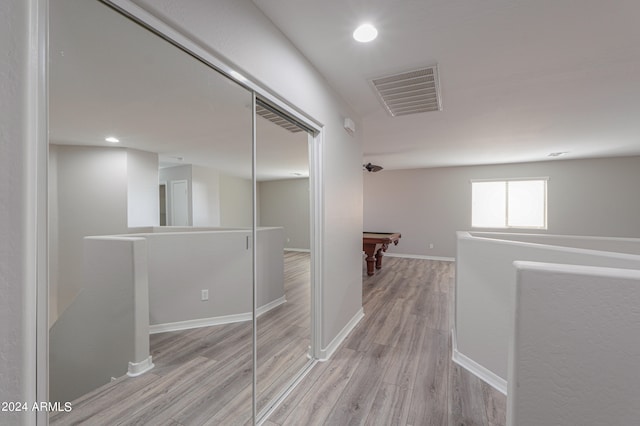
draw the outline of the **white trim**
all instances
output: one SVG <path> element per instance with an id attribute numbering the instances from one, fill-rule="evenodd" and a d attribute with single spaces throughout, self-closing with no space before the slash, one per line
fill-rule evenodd
<path id="1" fill-rule="evenodd" d="M 318 359 L 322 358 L 322 341 L 324 322 L 323 276 L 324 256 L 323 250 L 324 246 L 324 177 L 323 172 L 324 130 L 314 135 L 308 134 L 308 150 L 310 174 L 309 178 L 310 194 L 310 244 L 311 253 L 310 260 L 310 287 L 311 302 L 310 307 L 311 339 L 311 354 L 313 358 Z"/>
<path id="2" fill-rule="evenodd" d="M 258 278 L 257 265 L 257 238 L 258 214 L 257 193 L 258 189 L 257 174 L 257 142 L 256 115 L 257 99 L 255 91 L 252 90 L 251 96 L 252 98 L 252 130 L 251 128 L 252 136 L 252 227 L 251 231 L 252 247 L 252 345 L 252 417 L 254 425 L 257 413 L 257 394 L 258 390 L 257 385 L 257 330 L 258 326 L 257 319 L 257 310 L 258 312 L 257 299 L 258 292 L 257 285 Z"/>
<path id="3" fill-rule="evenodd" d="M 285 246 L 284 250 L 285 252 L 289 251 L 290 252 L 301 252 L 310 253 L 311 251 L 310 249 L 296 248 L 286 248 Z"/>
<path id="4" fill-rule="evenodd" d="M 336 336 L 326 348 L 321 350 L 319 361 L 325 362 L 330 358 L 340 345 L 353 329 L 357 326 L 360 321 L 364 316 L 364 311 L 362 307 L 354 316 Z"/>
<path id="5" fill-rule="evenodd" d="M 251 321 L 252 317 L 251 311 L 246 313 L 236 314 L 231 315 L 205 318 L 152 325 L 149 326 L 149 334 L 154 334 L 172 331 L 177 331 L 210 326 L 228 324 L 247 321 Z"/>
<path id="6" fill-rule="evenodd" d="M 441 257 L 437 256 L 419 255 L 410 254 L 392 253 L 385 253 L 384 256 L 392 257 L 405 258 L 416 259 L 431 260 L 442 261 L 455 262 L 455 257 Z"/>
<path id="7" fill-rule="evenodd" d="M 283 296 L 275 300 L 257 308 L 256 311 L 256 317 L 259 317 L 265 313 L 287 302 L 286 297 L 287 296 Z"/>
<path id="8" fill-rule="evenodd" d="M 548 181 L 551 179 L 547 176 L 545 177 L 528 177 L 506 178 L 497 178 L 475 179 L 471 179 L 468 181 L 472 183 L 477 182 L 494 182 L 517 181 L 524 181 L 541 180 Z"/>
<path id="9" fill-rule="evenodd" d="M 28 45 L 25 68 L 27 72 L 24 81 L 26 86 L 25 103 L 22 107 L 24 111 L 25 120 L 20 130 L 24 135 L 24 144 L 25 152 L 22 157 L 24 201 L 22 208 L 24 215 L 23 230 L 22 305 L 23 358 L 21 367 L 22 394 L 16 396 L 27 402 L 45 401 L 49 400 L 49 383 L 48 362 L 49 358 L 48 259 L 48 60 L 48 39 L 49 5 L 48 0 L 27 0 L 25 4 L 28 36 L 25 41 Z M 48 424 L 48 414 L 44 411 L 23 413 L 22 425 Z"/>
<path id="10" fill-rule="evenodd" d="M 455 330 L 452 328 L 452 361 L 459 365 L 506 396 L 507 394 L 507 381 L 458 351 Z"/>
<path id="11" fill-rule="evenodd" d="M 154 367 L 152 360 L 152 355 L 142 361 L 136 363 L 134 362 L 128 362 L 128 369 L 127 376 L 131 377 L 135 377 L 141 375 L 150 370 Z"/>
<path id="12" fill-rule="evenodd" d="M 244 313 L 213 317 L 159 324 L 151 325 L 149 327 L 149 334 L 154 334 L 172 331 L 177 331 L 203 327 L 228 324 L 240 322 L 251 321 L 253 313 L 249 312 Z M 260 307 L 256 311 L 256 318 L 271 310 L 285 303 L 286 303 L 286 297 L 284 296 Z"/>

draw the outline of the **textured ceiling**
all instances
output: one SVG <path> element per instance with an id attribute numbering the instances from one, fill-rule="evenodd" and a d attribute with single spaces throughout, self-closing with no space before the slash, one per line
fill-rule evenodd
<path id="1" fill-rule="evenodd" d="M 584 158 L 640 154 L 640 49 L 636 46 L 640 36 L 640 3 L 636 0 L 482 0 L 253 0 L 361 116 L 365 163 L 371 162 L 391 169 L 549 160 L 549 153 L 568 152 L 560 158 Z M 203 65 L 95 1 L 58 0 L 51 3 L 51 139 L 57 143 L 105 145 L 103 138 L 112 132 L 121 137 L 124 146 L 157 152 L 165 162 L 181 156 L 187 162 L 213 167 L 229 173 L 246 175 L 246 145 L 242 141 L 249 138 L 245 125 L 250 116 L 250 96 Z M 370 79 L 438 64 L 443 110 L 391 118 L 384 110 L 369 83 Z M 307 137 L 289 133 L 261 119 L 258 134 L 264 156 L 258 164 L 262 178 L 286 177 L 307 169 Z M 379 38 L 370 44 L 357 43 L 350 37 L 354 27 L 365 19 L 378 26 Z M 287 155 L 266 155 L 277 152 Z"/>
<path id="2" fill-rule="evenodd" d="M 106 6 L 97 1 L 75 0 L 56 0 L 50 4 L 50 141 L 57 144 L 107 146 L 131 148 L 158 153 L 162 164 L 194 164 L 216 169 L 226 174 L 250 178 L 252 170 L 252 97 L 250 92 Z M 257 123 L 257 176 L 259 180 L 290 178 L 308 175 L 307 133 L 302 132 L 294 134 L 258 116 Z M 103 140 L 108 136 L 117 136 L 122 143 L 113 146 Z"/>
<path id="3" fill-rule="evenodd" d="M 374 162 L 390 169 L 549 160 L 549 153 L 568 152 L 563 158 L 601 157 L 640 154 L 640 51 L 636 42 L 640 39 L 640 3 L 636 0 L 481 0 L 253 0 L 363 118 L 364 162 Z M 443 110 L 392 118 L 383 109 L 368 82 L 372 78 L 435 64 L 439 66 Z M 350 37 L 353 29 L 363 21 L 373 22 L 379 30 L 379 37 L 369 45 L 356 42 Z"/>

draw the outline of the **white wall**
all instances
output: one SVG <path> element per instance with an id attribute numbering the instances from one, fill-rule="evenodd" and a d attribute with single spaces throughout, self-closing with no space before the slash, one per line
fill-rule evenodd
<path id="1" fill-rule="evenodd" d="M 130 149 L 127 149 L 127 193 L 128 227 L 149 226 L 159 226 L 159 188 L 158 155 L 154 153 Z"/>
<path id="2" fill-rule="evenodd" d="M 171 181 L 184 180 L 188 181 L 189 219 L 192 226 L 210 227 L 215 226 L 235 226 L 248 227 L 252 226 L 252 185 L 250 180 L 220 174 L 217 170 L 195 165 L 184 165 L 180 166 L 167 167 L 160 169 L 160 182 L 167 182 L 167 223 L 171 223 Z"/>
<path id="3" fill-rule="evenodd" d="M 522 426 L 554 425 L 571 426 L 629 425 L 638 423 L 640 386 L 637 373 L 640 344 L 637 337 L 640 326 L 640 271 L 526 262 L 516 262 L 517 278 L 514 317 L 515 328 L 513 336 L 509 375 L 508 424 Z"/>
<path id="4" fill-rule="evenodd" d="M 32 74 L 43 66 L 42 58 L 30 51 L 28 46 L 39 47 L 35 40 L 29 39 L 35 32 L 37 21 L 29 21 L 38 10 L 36 1 L 6 0 L 0 2 L 0 56 L 0 150 L 0 295 L 0 396 L 0 401 L 35 401 L 35 304 L 37 234 L 36 217 L 36 208 L 38 176 L 36 151 L 40 155 L 36 127 L 31 119 L 37 110 L 30 96 L 36 93 L 38 77 Z M 0 416 L 0 422 L 4 424 L 26 424 L 34 419 L 35 413 L 12 413 L 2 412 Z M 43 206 L 39 206 L 39 213 L 46 212 Z M 44 193 L 46 204 L 46 189 Z"/>
<path id="5" fill-rule="evenodd" d="M 220 193 L 219 172 L 209 168 L 193 165 L 192 168 L 192 190 L 193 226 L 220 226 Z"/>
<path id="6" fill-rule="evenodd" d="M 50 285 L 50 322 L 54 321 L 72 301 L 83 285 L 81 265 L 78 261 L 83 256 L 82 239 L 86 236 L 120 234 L 132 226 L 159 226 L 158 161 L 157 154 L 115 147 L 86 147 L 51 144 L 50 148 L 49 169 L 49 209 L 50 227 L 49 231 Z"/>
<path id="7" fill-rule="evenodd" d="M 225 175 L 220 175 L 219 185 L 220 191 L 220 225 L 224 227 L 253 227 L 253 186 L 251 180 Z"/>
<path id="8" fill-rule="evenodd" d="M 159 171 L 159 181 L 167 184 L 166 188 L 167 206 L 167 224 L 172 224 L 171 210 L 172 196 L 171 185 L 171 181 L 175 181 L 186 180 L 188 183 L 188 212 L 189 224 L 193 224 L 193 210 L 192 187 L 192 165 L 183 165 L 181 166 L 177 166 L 161 168 Z"/>
<path id="9" fill-rule="evenodd" d="M 167 330 L 220 322 L 250 319 L 252 304 L 252 249 L 248 241 L 251 237 L 251 230 L 237 230 L 219 229 L 214 231 L 205 229 L 201 232 L 164 232 L 161 228 L 157 233 L 137 234 L 147 240 L 149 281 L 149 321 L 156 329 Z M 281 228 L 262 228 L 257 231 L 258 282 L 257 306 L 261 307 L 284 297 L 284 277 L 283 234 Z M 201 290 L 209 290 L 209 300 L 201 301 Z"/>
<path id="10" fill-rule="evenodd" d="M 290 179 L 267 181 L 260 182 L 258 186 L 259 202 L 259 226 L 283 226 L 285 235 L 285 247 L 296 249 L 310 249 L 310 211 L 309 206 L 310 202 L 309 183 L 309 178 Z"/>
<path id="11" fill-rule="evenodd" d="M 333 339 L 360 310 L 362 305 L 361 288 L 362 176 L 361 172 L 362 146 L 360 133 L 351 138 L 342 127 L 344 117 L 351 117 L 359 128 L 360 119 L 291 43 L 250 0 L 220 0 L 215 2 L 191 1 L 181 2 L 178 8 L 173 0 L 136 0 L 133 1 L 205 45 L 216 54 L 238 68 L 244 74 L 259 82 L 281 98 L 303 111 L 324 125 L 323 155 L 324 173 L 323 199 L 325 204 L 324 214 L 323 290 L 322 297 L 324 301 L 322 346 L 327 346 Z"/>
<path id="12" fill-rule="evenodd" d="M 88 238 L 83 241 L 84 262 L 79 261 L 84 277 L 84 287 L 77 299 L 60 317 L 50 330 L 50 400 L 62 402 L 71 401 L 109 382 L 112 377 L 119 377 L 128 372 L 128 362 L 139 362 L 149 357 L 149 305 L 147 293 L 147 243 L 144 238 Z M 145 330 L 143 337 L 135 331 Z"/>
<path id="13" fill-rule="evenodd" d="M 390 253 L 451 257 L 455 257 L 455 232 L 459 230 L 469 230 L 471 217 L 470 179 L 530 177 L 548 177 L 548 233 L 570 235 L 625 236 L 640 237 L 640 197 L 636 196 L 638 183 L 640 179 L 640 157 L 578 160 L 561 160 L 533 163 L 486 166 L 457 167 L 390 171 L 386 170 L 376 173 L 364 173 L 364 230 L 402 232 L 402 238 L 399 245 L 388 249 Z M 435 244 L 433 249 L 428 248 L 430 243 Z"/>
<path id="14" fill-rule="evenodd" d="M 530 261 L 630 269 L 640 269 L 640 256 L 628 253 L 637 252 L 640 245 L 640 239 L 622 241 L 620 252 L 610 251 L 617 241 L 597 238 L 591 242 L 591 251 L 580 247 L 586 246 L 584 238 L 577 238 L 578 248 L 572 248 L 574 238 L 536 235 L 530 244 L 523 235 L 519 241 L 508 241 L 492 234 L 459 232 L 457 242 L 455 332 L 457 346 L 454 350 L 454 359 L 466 366 L 471 365 L 473 371 L 486 375 L 485 379 L 501 390 L 505 391 L 508 369 L 508 355 L 514 325 L 512 315 L 515 297 L 515 276 L 514 261 Z M 543 236 L 549 244 L 541 244 Z M 629 250 L 631 244 L 635 244 L 635 250 Z M 604 246 L 607 251 L 597 249 Z"/>
<path id="15" fill-rule="evenodd" d="M 62 313 L 67 306 L 72 302 L 82 287 L 82 264 L 77 260 L 83 258 L 83 237 L 93 235 L 108 235 L 125 233 L 127 229 L 127 150 L 119 148 L 110 148 L 51 145 L 50 150 L 56 152 L 57 166 L 57 187 L 54 191 L 57 195 L 58 215 L 58 243 L 57 247 L 58 269 L 58 314 Z M 56 247 L 50 247 L 50 251 L 55 251 Z"/>

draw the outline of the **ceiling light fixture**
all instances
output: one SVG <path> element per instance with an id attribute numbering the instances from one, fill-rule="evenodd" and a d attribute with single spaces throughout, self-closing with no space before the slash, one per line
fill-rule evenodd
<path id="1" fill-rule="evenodd" d="M 554 152 L 547 155 L 550 157 L 559 157 L 567 154 L 569 152 L 565 151 L 563 152 Z"/>
<path id="2" fill-rule="evenodd" d="M 120 142 L 118 138 L 111 136 L 105 138 L 105 141 L 111 143 L 118 143 Z"/>
<path id="3" fill-rule="evenodd" d="M 373 25 L 366 23 L 359 26 L 353 33 L 353 37 L 356 41 L 364 43 L 369 42 L 373 40 L 377 37 L 378 33 L 377 29 Z"/>
<path id="4" fill-rule="evenodd" d="M 363 163 L 363 168 L 369 172 L 377 172 L 383 170 L 383 167 L 378 165 L 375 165 L 369 162 L 365 166 Z"/>

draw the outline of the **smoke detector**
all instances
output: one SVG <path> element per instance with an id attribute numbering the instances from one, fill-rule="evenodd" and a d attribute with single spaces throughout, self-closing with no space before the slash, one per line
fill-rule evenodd
<path id="1" fill-rule="evenodd" d="M 394 117 L 403 115 L 442 110 L 437 65 L 434 66 L 428 67 L 401 73 L 372 79 L 370 82 L 382 104 L 390 115 Z"/>

